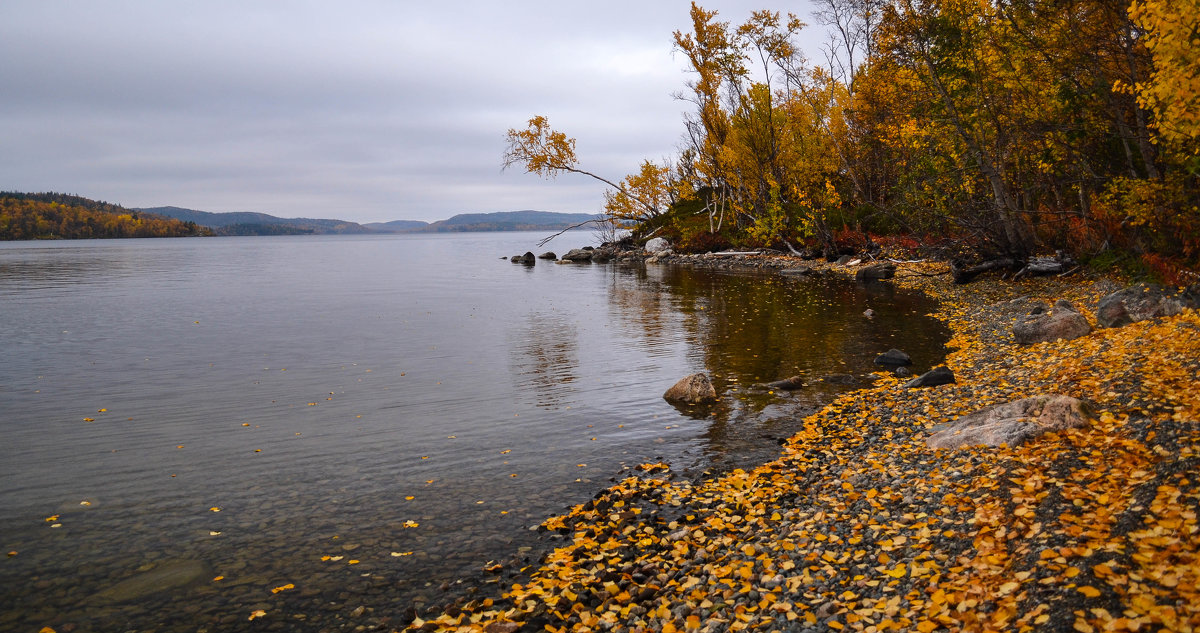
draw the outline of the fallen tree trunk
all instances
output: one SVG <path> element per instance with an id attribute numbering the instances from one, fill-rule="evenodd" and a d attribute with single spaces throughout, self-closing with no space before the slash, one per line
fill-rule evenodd
<path id="1" fill-rule="evenodd" d="M 950 270 L 955 284 L 967 284 L 983 273 L 999 270 L 1018 271 L 1021 267 L 1021 262 L 1011 258 L 999 258 L 964 268 L 957 262 L 951 262 Z"/>

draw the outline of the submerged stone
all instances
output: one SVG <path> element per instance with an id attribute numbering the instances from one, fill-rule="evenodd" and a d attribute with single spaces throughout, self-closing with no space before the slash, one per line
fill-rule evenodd
<path id="1" fill-rule="evenodd" d="M 195 560 L 166 560 L 155 564 L 151 568 L 93 595 L 90 600 L 99 604 L 114 604 L 139 599 L 163 591 L 185 586 L 211 576 L 210 570 L 205 563 Z"/>

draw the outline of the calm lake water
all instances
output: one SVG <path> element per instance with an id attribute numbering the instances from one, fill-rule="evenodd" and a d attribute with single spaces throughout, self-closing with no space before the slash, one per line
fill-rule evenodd
<path id="1" fill-rule="evenodd" d="M 420 236 L 326 236 L 0 243 L 0 548 L 0 631 L 97 631 L 338 630 L 398 622 L 409 607 L 442 604 L 475 584 L 511 582 L 482 570 L 493 559 L 510 571 L 549 546 L 529 527 L 591 496 L 638 463 L 662 460 L 686 476 L 758 463 L 777 453 L 777 440 L 797 429 L 803 412 L 830 399 L 840 387 L 817 385 L 788 396 L 755 390 L 751 385 L 795 375 L 870 374 L 875 354 L 899 346 L 924 370 L 940 362 L 948 332 L 930 317 L 929 301 L 876 286 L 721 273 L 669 266 L 512 264 L 499 257 L 534 249 L 541 234 L 488 233 Z M 660 397 L 673 382 L 695 370 L 709 372 L 723 398 L 709 415 L 677 410 Z M 545 247 L 560 252 L 595 241 L 589 233 L 561 236 Z"/>

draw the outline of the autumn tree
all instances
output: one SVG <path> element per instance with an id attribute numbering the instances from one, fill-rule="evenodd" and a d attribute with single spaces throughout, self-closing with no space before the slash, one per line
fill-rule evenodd
<path id="1" fill-rule="evenodd" d="M 647 193 L 654 193 L 650 190 L 632 189 L 579 167 L 575 150 L 576 140 L 567 136 L 562 132 L 552 129 L 546 117 L 538 115 L 529 119 L 525 130 L 510 128 L 506 135 L 507 146 L 503 156 L 502 165 L 506 169 L 516 165 L 522 166 L 526 172 L 552 179 L 565 172 L 587 176 L 603 183 L 619 196 L 622 210 L 628 217 L 653 216 L 661 212 L 661 199 L 642 197 Z"/>

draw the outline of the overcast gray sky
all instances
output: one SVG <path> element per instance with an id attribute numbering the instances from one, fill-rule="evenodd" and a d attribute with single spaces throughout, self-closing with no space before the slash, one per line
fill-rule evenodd
<path id="1" fill-rule="evenodd" d="M 258 211 L 286 217 L 334 217 L 362 222 L 408 219 L 438 220 L 460 213 L 530 209 L 593 213 L 602 206 L 601 186 L 583 177 L 565 175 L 553 182 L 500 167 L 505 132 L 538 113 L 576 140 L 582 167 L 615 179 L 635 170 L 641 161 L 673 155 L 680 139 L 685 103 L 671 98 L 686 82 L 683 57 L 672 53 L 672 31 L 690 29 L 687 0 L 509 1 L 305 0 L 3 0 L 0 4 L 0 190 L 69 192 L 132 207 L 172 205 L 210 211 Z M 792 11 L 811 23 L 807 2 L 709 1 L 701 5 L 738 24 L 754 9 Z M 821 40 L 817 27 L 809 26 L 811 41 Z"/>

